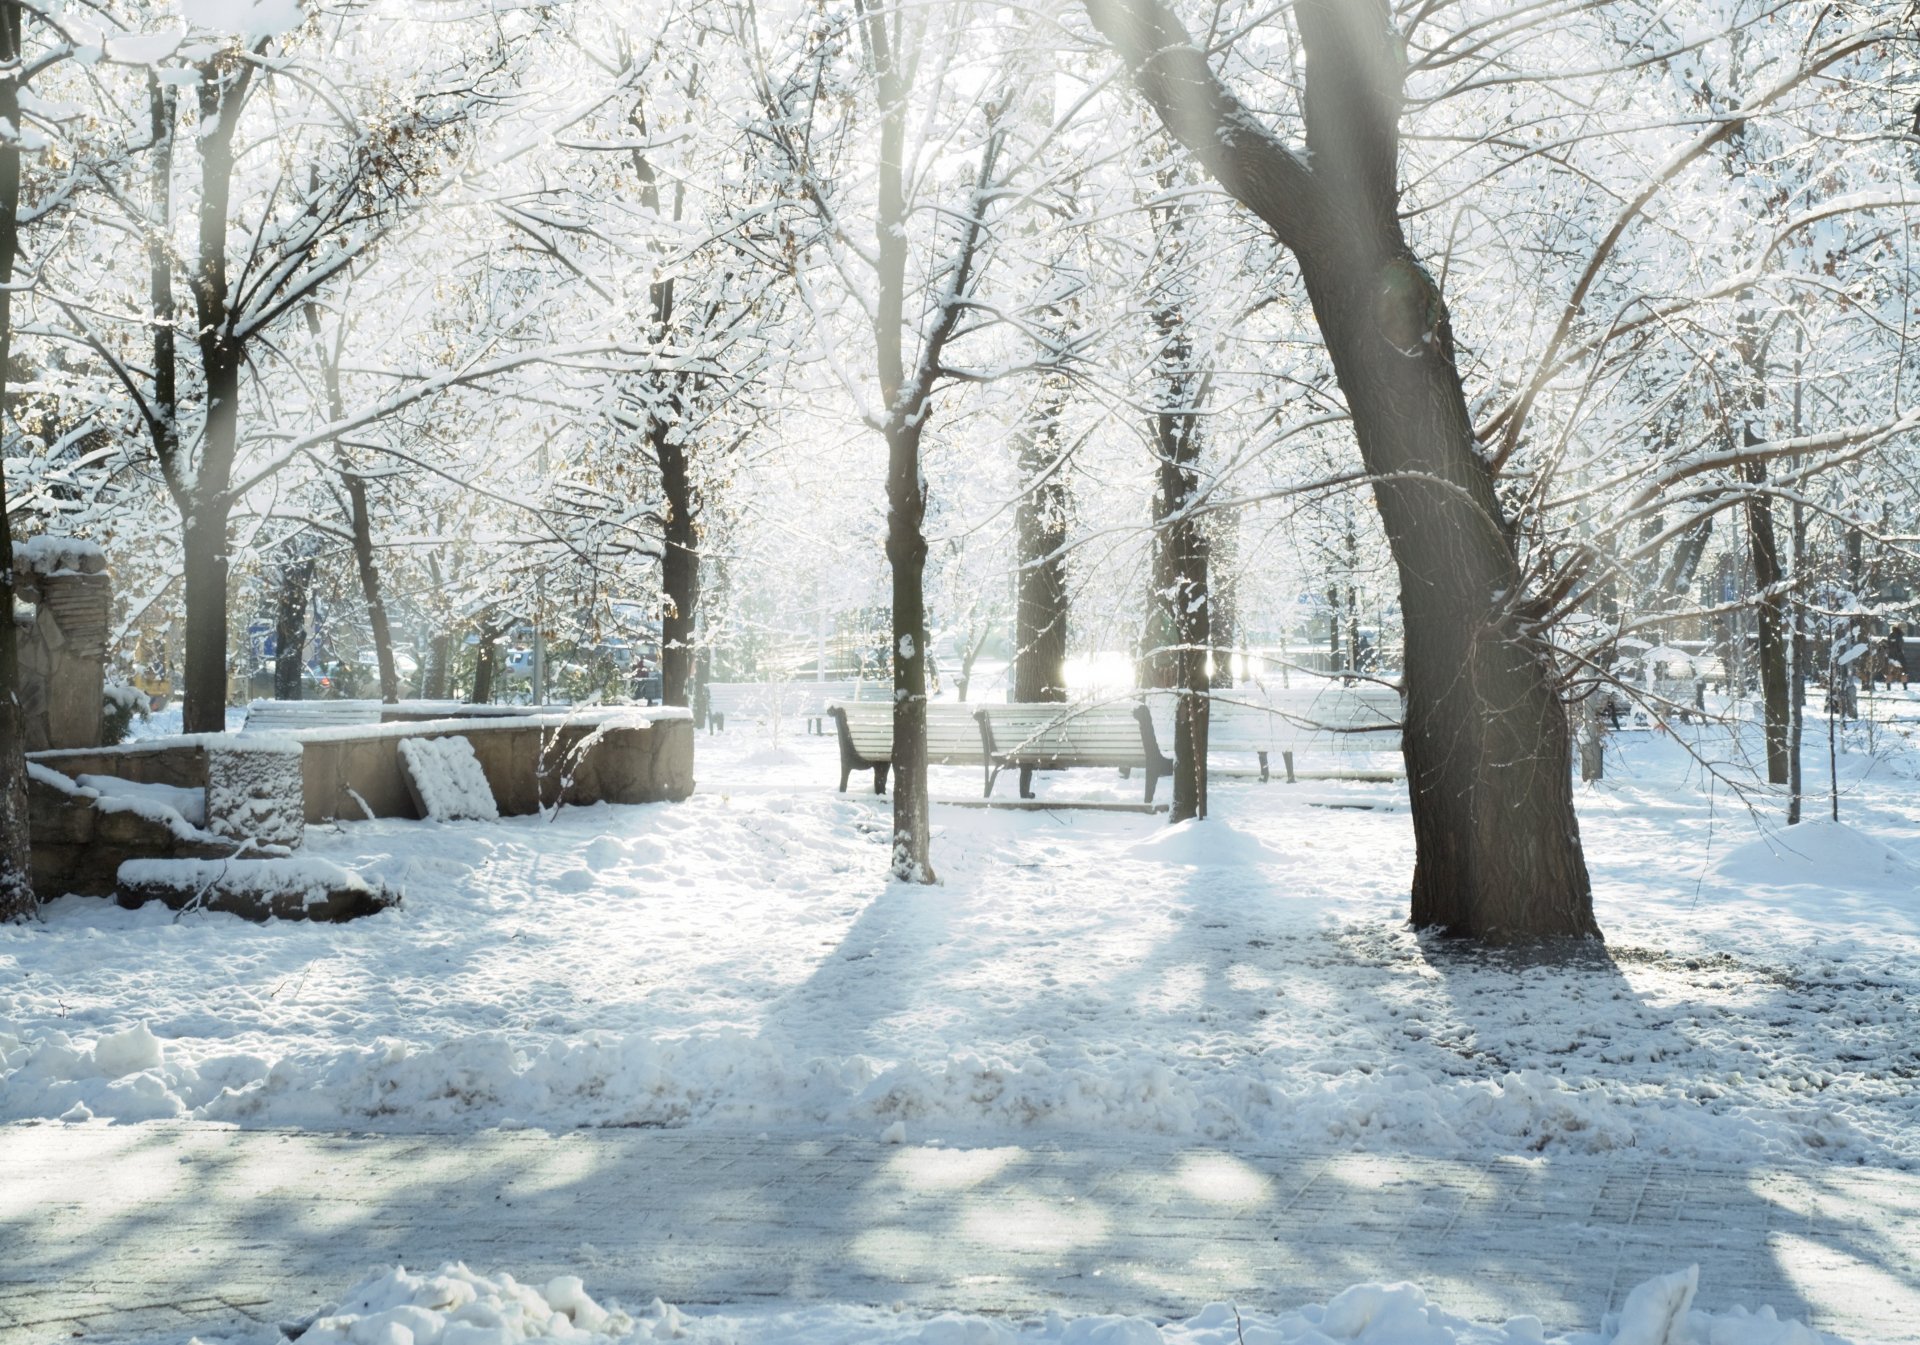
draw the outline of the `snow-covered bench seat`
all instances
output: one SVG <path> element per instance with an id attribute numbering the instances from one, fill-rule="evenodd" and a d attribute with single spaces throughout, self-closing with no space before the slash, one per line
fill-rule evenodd
<path id="1" fill-rule="evenodd" d="M 1126 774 L 1138 768 L 1144 771 L 1144 799 L 1151 804 L 1159 779 L 1173 772 L 1173 762 L 1160 748 L 1149 708 L 1141 704 L 1047 703 L 1012 703 L 983 705 L 975 713 L 987 751 L 985 794 L 990 797 L 1000 770 L 1018 767 L 1020 798 L 1032 799 L 1031 781 L 1034 771 L 1086 767 L 1116 768 Z"/>
<path id="2" fill-rule="evenodd" d="M 449 700 L 404 700 L 391 704 L 369 699 L 339 699 L 287 700 L 257 699 L 249 703 L 242 734 L 281 733 L 310 729 L 461 718 L 518 718 L 545 712 L 545 707 L 468 703 Z"/>
<path id="3" fill-rule="evenodd" d="M 1402 702 L 1396 688 L 1375 683 L 1326 682 L 1315 685 L 1270 688 L 1257 685 L 1215 692 L 1209 701 L 1208 754 L 1254 753 L 1261 782 L 1271 779 L 1271 757 L 1281 757 L 1287 781 L 1326 779 L 1391 781 L 1403 777 L 1403 768 L 1371 760 L 1374 754 L 1397 754 L 1401 749 Z M 1169 745 L 1176 697 L 1172 692 L 1153 692 L 1148 699 L 1156 727 Z M 1298 766 L 1299 758 L 1331 764 Z"/>
<path id="4" fill-rule="evenodd" d="M 822 681 L 797 679 L 781 682 L 708 683 L 706 687 L 707 723 L 708 731 L 724 731 L 729 717 L 766 723 L 774 721 L 804 721 L 810 733 L 822 733 L 832 704 L 866 701 L 891 705 L 891 689 L 855 680 Z"/>
<path id="5" fill-rule="evenodd" d="M 873 770 L 875 794 L 884 794 L 893 754 L 893 702 L 889 699 L 828 704 L 825 712 L 834 720 L 840 751 L 840 792 L 845 792 L 850 774 L 856 770 Z M 987 758 L 974 706 L 954 703 L 929 702 L 927 712 L 929 764 L 981 764 Z"/>

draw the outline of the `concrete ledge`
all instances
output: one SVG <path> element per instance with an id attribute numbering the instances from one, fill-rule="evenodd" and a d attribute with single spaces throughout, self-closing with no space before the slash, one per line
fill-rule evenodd
<path id="1" fill-rule="evenodd" d="M 680 711 L 609 711 L 590 717 L 552 715 L 446 719 L 309 730 L 292 735 L 302 746 L 305 813 L 308 823 L 381 817 L 419 818 L 420 814 L 401 772 L 397 744 L 404 738 L 461 736 L 471 744 L 503 816 L 526 815 L 557 804 L 638 803 L 682 800 L 693 792 L 693 735 L 690 715 Z"/>

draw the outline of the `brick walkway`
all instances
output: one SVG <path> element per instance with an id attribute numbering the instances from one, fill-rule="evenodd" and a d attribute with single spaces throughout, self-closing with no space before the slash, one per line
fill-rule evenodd
<path id="1" fill-rule="evenodd" d="M 1271 1308 L 1318 1300 L 1357 1280 L 1412 1278 L 1448 1309 L 1485 1322 L 1531 1312 L 1555 1330 L 1591 1328 L 1643 1277 L 1699 1262 L 1702 1308 L 1766 1304 L 1858 1341 L 1910 1340 L 1920 1319 L 1920 1174 L 1846 1167 L 1710 1167 L 1641 1157 L 1462 1160 L 1317 1152 L 1253 1153 L 1210 1147 L 891 1148 L 872 1139 L 648 1131 L 354 1137 L 164 1125 L 38 1125 L 0 1128 L 0 1342 L 170 1340 L 304 1315 L 380 1262 L 430 1268 L 449 1258 L 532 1280 L 573 1269 L 602 1297 L 698 1305 L 771 1299 L 888 1303 L 1006 1313 L 1126 1311 L 1185 1316 L 1213 1299 Z"/>

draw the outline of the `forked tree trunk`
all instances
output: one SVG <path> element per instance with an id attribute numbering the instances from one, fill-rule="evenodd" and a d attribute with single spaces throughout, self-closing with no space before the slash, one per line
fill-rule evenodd
<path id="1" fill-rule="evenodd" d="M 1294 253 L 1346 402 L 1398 571 L 1406 638 L 1404 744 L 1416 845 L 1410 909 L 1415 925 L 1498 943 L 1599 936 L 1572 800 L 1571 732 L 1547 645 L 1529 625 L 1515 545 L 1486 460 L 1476 449 L 1443 298 L 1406 244 L 1397 213 L 1398 118 L 1404 58 L 1379 0 L 1298 0 L 1295 10 L 1306 52 L 1303 108 L 1310 159 L 1293 153 L 1221 84 L 1176 18 L 1159 0 L 1084 0 L 1097 25 L 1128 61 L 1136 82 L 1176 137 Z"/>
<path id="2" fill-rule="evenodd" d="M 1018 561 L 1013 699 L 1017 702 L 1056 702 L 1068 699 L 1065 683 L 1069 609 L 1065 556 L 1069 508 L 1068 482 L 1061 458 L 1060 420 L 1065 403 L 1064 389 L 1048 388 L 1019 439 L 1018 465 L 1022 490 L 1015 512 Z"/>
<path id="3" fill-rule="evenodd" d="M 299 700 L 303 694 L 304 652 L 308 634 L 306 620 L 309 608 L 315 563 L 311 557 L 301 557 L 283 562 L 276 611 L 274 696 L 282 700 Z"/>
<path id="4" fill-rule="evenodd" d="M 13 542 L 3 464 L 0 460 L 0 922 L 20 918 L 34 909 L 23 725 L 18 697 L 19 681 L 18 633 L 14 618 Z M 19 137 L 13 135 L 0 142 L 0 430 L 4 429 L 5 392 L 10 367 L 12 282 L 18 251 L 18 206 L 21 170 Z M 17 3 L 0 6 L 0 67 L 17 69 L 23 41 L 23 10 Z M 9 126 L 19 126 L 20 85 L 15 77 L 0 79 L 0 118 Z"/>

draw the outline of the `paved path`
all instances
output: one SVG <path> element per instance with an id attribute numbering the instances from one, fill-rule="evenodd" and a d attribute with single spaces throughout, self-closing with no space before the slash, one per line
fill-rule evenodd
<path id="1" fill-rule="evenodd" d="M 849 1301 L 1030 1314 L 1049 1308 L 1184 1315 L 1215 1299 L 1271 1308 L 1318 1300 L 1357 1280 L 1412 1277 L 1448 1309 L 1488 1322 L 1532 1312 L 1553 1329 L 1591 1328 L 1642 1278 L 1698 1261 L 1703 1308 L 1767 1304 L 1859 1341 L 1912 1340 L 1920 1320 L 1920 1174 L 1846 1167 L 1715 1168 L 1630 1155 L 1604 1160 L 1506 1158 L 1470 1161 L 1315 1152 L 1255 1153 L 1191 1146 L 951 1148 L 883 1145 L 875 1139 L 651 1130 L 358 1137 L 168 1125 L 0 1126 L 0 1342 L 167 1340 L 300 1316 L 339 1293 L 376 1262 L 431 1267 L 451 1258 L 532 1280 L 574 1269 L 594 1292 L 633 1302 Z"/>

